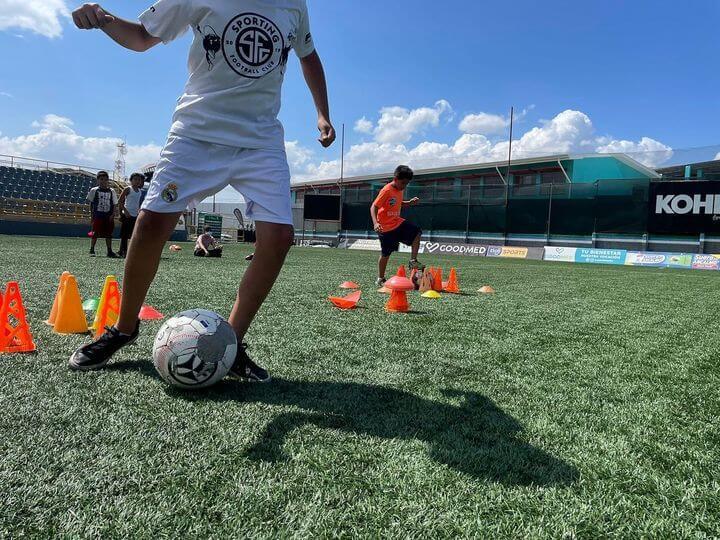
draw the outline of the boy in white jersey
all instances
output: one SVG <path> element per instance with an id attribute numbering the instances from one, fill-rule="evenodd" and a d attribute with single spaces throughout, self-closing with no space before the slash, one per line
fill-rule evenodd
<path id="1" fill-rule="evenodd" d="M 278 119 L 281 88 L 291 49 L 296 52 L 318 113 L 319 143 L 327 148 L 336 140 L 330 119 L 326 85 L 322 64 L 313 43 L 305 0 L 160 0 L 141 15 L 139 24 L 122 20 L 95 4 L 85 4 L 73 13 L 73 20 L 80 29 L 100 28 L 121 46 L 136 51 L 145 51 L 161 42 L 168 43 L 190 29 L 194 36 L 188 61 L 190 76 L 174 114 L 169 136 L 139 215 L 126 260 L 121 311 L 118 322 L 98 340 L 77 350 L 70 359 L 70 368 L 81 370 L 101 369 L 118 349 L 136 340 L 139 332 L 138 314 L 156 272 L 164 244 L 170 236 L 183 209 L 231 185 L 242 194 L 247 204 L 247 215 L 256 222 L 257 245 L 254 259 L 244 275 L 229 320 L 241 344 L 250 324 L 276 280 L 293 239 L 289 170 L 285 153 L 283 128 Z M 242 345 L 231 373 L 234 377 L 260 381 L 270 380 L 267 371 L 251 361 Z"/>

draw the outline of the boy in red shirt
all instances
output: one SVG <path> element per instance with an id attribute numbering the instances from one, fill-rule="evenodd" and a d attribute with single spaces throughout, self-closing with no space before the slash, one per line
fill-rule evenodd
<path id="1" fill-rule="evenodd" d="M 408 265 L 410 270 L 420 268 L 417 258 L 422 232 L 418 226 L 403 219 L 400 214 L 403 205 L 415 205 L 420 201 L 416 196 L 408 201 L 403 201 L 403 191 L 412 180 L 414 173 L 410 167 L 402 165 L 396 168 L 393 180 L 382 189 L 371 206 L 370 213 L 374 225 L 374 229 L 378 234 L 381 245 L 381 254 L 378 264 L 378 274 L 377 285 L 381 286 L 386 282 L 385 273 L 390 256 L 393 252 L 398 251 L 400 242 L 411 247 L 411 259 Z"/>

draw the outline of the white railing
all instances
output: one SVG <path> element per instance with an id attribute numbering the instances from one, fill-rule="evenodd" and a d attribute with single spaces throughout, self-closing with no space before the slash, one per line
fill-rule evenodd
<path id="1" fill-rule="evenodd" d="M 33 170 L 43 170 L 59 172 L 73 172 L 86 173 L 93 176 L 99 171 L 103 169 L 79 165 L 45 160 L 0 154 L 0 165 Z M 112 168 L 106 170 L 111 174 Z"/>

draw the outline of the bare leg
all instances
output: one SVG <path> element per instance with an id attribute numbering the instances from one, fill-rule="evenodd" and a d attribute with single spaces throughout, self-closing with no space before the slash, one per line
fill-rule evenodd
<path id="1" fill-rule="evenodd" d="M 411 247 L 411 260 L 417 260 L 417 256 L 418 256 L 421 239 L 422 234 L 420 233 L 419 233 L 413 242 L 413 243 Z"/>
<path id="2" fill-rule="evenodd" d="M 390 256 L 382 256 L 379 258 L 378 265 L 378 277 L 384 279 L 385 279 L 385 275 L 387 266 L 390 258 Z"/>
<path id="3" fill-rule="evenodd" d="M 254 257 L 246 272 L 240 284 L 236 300 L 230 316 L 229 321 L 236 333 L 238 342 L 242 342 L 251 323 L 273 286 L 279 274 L 294 238 L 293 226 L 263 222 L 256 222 L 256 231 L 257 239 Z"/>
<path id="4" fill-rule="evenodd" d="M 139 215 L 135 231 L 129 246 L 125 267 L 120 316 L 116 326 L 119 331 L 126 334 L 131 334 L 135 329 L 139 312 L 145 299 L 148 290 L 156 274 L 163 248 L 166 242 L 172 233 L 179 219 L 180 213 L 164 214 L 142 210 Z"/>
<path id="5" fill-rule="evenodd" d="M 91 251 L 94 251 L 97 242 L 97 238 L 94 236 L 92 236 L 91 241 Z"/>
<path id="6" fill-rule="evenodd" d="M 106 244 L 107 252 L 110 253 L 112 252 L 112 239 L 110 238 L 106 238 Z"/>

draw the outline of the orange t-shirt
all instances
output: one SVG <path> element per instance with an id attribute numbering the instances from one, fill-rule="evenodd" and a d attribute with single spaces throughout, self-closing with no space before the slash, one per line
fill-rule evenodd
<path id="1" fill-rule="evenodd" d="M 382 227 L 383 232 L 388 232 L 393 230 L 400 226 L 405 220 L 400 217 L 403 199 L 403 191 L 399 190 L 391 182 L 384 186 L 381 190 L 374 202 L 373 205 L 378 208 L 377 217 L 379 223 Z"/>

